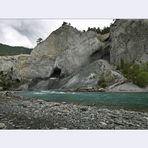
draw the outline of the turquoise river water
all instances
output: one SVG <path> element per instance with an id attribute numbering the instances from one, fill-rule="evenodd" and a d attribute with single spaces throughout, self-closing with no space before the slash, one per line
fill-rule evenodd
<path id="1" fill-rule="evenodd" d="M 53 102 L 64 102 L 77 104 L 90 105 L 94 105 L 98 107 L 105 107 L 118 109 L 120 108 L 132 110 L 147 111 L 148 111 L 148 92 L 125 92 L 69 92 L 51 91 L 25 91 L 21 92 L 18 92 L 17 95 L 36 98 L 42 99 Z"/>

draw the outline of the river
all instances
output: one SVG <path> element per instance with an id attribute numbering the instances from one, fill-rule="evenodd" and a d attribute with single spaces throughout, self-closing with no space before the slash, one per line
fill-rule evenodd
<path id="1" fill-rule="evenodd" d="M 98 107 L 105 107 L 117 109 L 124 109 L 142 111 L 148 111 L 148 92 L 106 92 L 71 92 L 53 91 L 21 91 L 23 92 L 18 92 L 17 95 L 29 97 L 33 98 L 37 98 L 46 100 L 52 102 L 62 102 L 78 104 L 89 105 L 94 105 Z"/>

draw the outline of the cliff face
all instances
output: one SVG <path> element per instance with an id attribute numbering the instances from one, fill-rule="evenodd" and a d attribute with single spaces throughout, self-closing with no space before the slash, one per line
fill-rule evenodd
<path id="1" fill-rule="evenodd" d="M 84 64 L 89 63 L 89 56 L 98 50 L 100 50 L 103 44 L 98 38 L 96 33 L 91 31 L 83 33 L 72 27 L 73 26 L 64 25 L 57 30 L 52 33 L 51 34 L 45 41 L 41 43 L 32 51 L 31 55 L 34 59 L 34 57 L 39 57 L 37 58 L 45 60 L 44 59 L 43 57 L 47 56 L 50 60 L 54 61 L 54 65 L 50 65 L 54 68 L 59 68 L 61 71 L 61 75 L 68 75 L 70 74 L 79 68 Z"/>
<path id="2" fill-rule="evenodd" d="M 125 61 L 125 62 L 132 63 L 136 62 L 140 63 L 144 63 L 148 61 L 148 20 L 133 20 L 129 19 L 131 20 L 116 20 L 114 24 L 111 26 L 111 30 L 110 34 L 111 38 L 111 46 L 110 55 L 111 55 L 110 59 L 112 64 L 119 65 L 121 61 L 121 59 Z"/>
<path id="3" fill-rule="evenodd" d="M 118 85 L 125 83 L 126 79 L 122 76 L 120 72 L 115 70 L 115 66 L 119 65 L 122 59 L 123 60 L 128 63 L 145 63 L 148 59 L 148 20 L 116 20 L 114 24 L 110 27 L 110 33 L 104 35 L 98 34 L 92 31 L 84 32 L 79 31 L 71 26 L 67 25 L 62 26 L 58 29 L 50 34 L 48 38 L 44 41 L 38 44 L 32 51 L 30 55 L 20 55 L 12 57 L 0 57 L 0 71 L 4 71 L 9 72 L 13 67 L 13 74 L 15 79 L 18 79 L 22 82 L 28 82 L 20 88 L 31 89 L 80 89 L 83 87 L 88 87 L 95 88 L 101 85 L 102 81 L 107 84 L 102 84 L 110 88 L 107 90 L 115 89 L 117 84 Z M 133 87 L 133 91 L 135 88 L 135 86 L 126 84 L 126 86 Z M 137 86 L 135 90 L 138 90 Z"/>
<path id="4" fill-rule="evenodd" d="M 104 52 L 102 52 L 102 48 L 104 45 L 104 43 L 100 41 L 99 37 L 98 37 L 97 33 L 91 31 L 87 32 L 81 32 L 71 26 L 65 25 L 64 25 L 52 33 L 51 34 L 46 40 L 38 44 L 33 50 L 30 56 L 26 55 L 21 56 L 18 58 L 16 67 L 17 71 L 22 79 L 27 79 L 44 78 L 48 78 L 53 75 L 56 71 L 56 69 L 60 70 L 58 75 L 63 77 L 68 76 L 79 69 L 82 66 L 87 64 L 94 60 L 93 58 L 94 58 L 96 52 L 100 52 L 99 56 Z"/>

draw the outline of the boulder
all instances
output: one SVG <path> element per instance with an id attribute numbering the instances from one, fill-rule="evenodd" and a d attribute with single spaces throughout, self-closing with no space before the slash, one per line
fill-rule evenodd
<path id="1" fill-rule="evenodd" d="M 43 78 L 49 77 L 52 72 L 54 63 L 53 62 L 49 57 L 45 55 L 40 58 L 36 57 L 33 57 L 29 55 L 21 55 L 20 57 L 19 55 L 16 65 L 16 70 L 18 74 L 19 72 L 19 74 L 21 78 L 21 79 L 25 80 L 26 79 Z"/>
<path id="2" fill-rule="evenodd" d="M 6 72 L 11 70 L 11 68 L 13 68 L 16 63 L 17 57 L 18 56 L 0 56 L 0 63 L 1 67 L 0 65 L 0 71 Z"/>
<path id="3" fill-rule="evenodd" d="M 32 90 L 44 90 L 53 89 L 57 89 L 58 88 L 59 80 L 58 78 L 52 79 L 54 78 L 50 78 L 45 80 L 44 79 L 42 80 L 38 80 L 36 79 L 32 81 L 29 85 L 29 88 L 27 89 Z"/>
<path id="4" fill-rule="evenodd" d="M 0 129 L 5 129 L 6 127 L 7 126 L 3 123 L 0 123 Z"/>
<path id="5" fill-rule="evenodd" d="M 28 90 L 28 85 L 30 84 L 25 83 L 27 84 L 23 84 L 19 86 L 19 87 L 15 90 L 20 91 Z"/>
<path id="6" fill-rule="evenodd" d="M 16 71 L 16 68 L 17 56 L 0 56 L 0 90 L 5 90 L 14 89 L 14 87 L 18 86 L 20 81 L 20 80 Z"/>
<path id="7" fill-rule="evenodd" d="M 144 89 L 143 89 L 137 86 L 130 82 L 126 83 L 124 83 L 113 87 L 113 86 L 108 87 L 107 90 L 107 91 L 112 92 L 143 92 L 146 90 Z"/>

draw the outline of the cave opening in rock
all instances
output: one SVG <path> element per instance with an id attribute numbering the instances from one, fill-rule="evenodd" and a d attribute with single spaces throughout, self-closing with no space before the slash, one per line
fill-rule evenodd
<path id="1" fill-rule="evenodd" d="M 99 50 L 98 50 L 93 53 L 92 54 L 90 57 L 90 62 L 91 62 L 95 61 L 99 59 L 108 60 L 106 61 L 110 62 L 110 47 L 106 47 L 106 48 Z"/>
<path id="2" fill-rule="evenodd" d="M 50 77 L 53 78 L 60 78 L 61 73 L 61 69 L 57 67 L 55 67 Z"/>
<path id="3" fill-rule="evenodd" d="M 110 53 L 104 53 L 101 58 L 102 59 L 108 61 L 110 64 Z"/>

